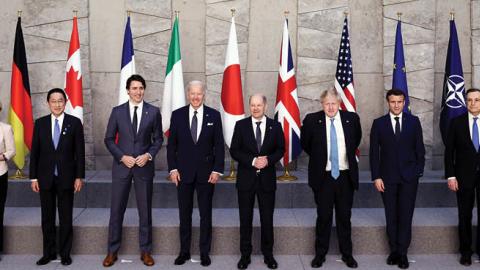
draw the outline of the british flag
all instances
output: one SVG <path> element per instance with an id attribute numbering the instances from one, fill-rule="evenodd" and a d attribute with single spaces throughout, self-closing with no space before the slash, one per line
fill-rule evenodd
<path id="1" fill-rule="evenodd" d="M 285 18 L 280 56 L 280 63 L 277 88 L 277 93 L 275 111 L 275 119 L 281 123 L 283 129 L 285 140 L 285 150 L 283 159 L 281 161 L 282 165 L 286 167 L 290 162 L 296 159 L 301 152 L 300 137 L 300 115 L 294 66 L 290 42 L 288 30 L 288 20 Z"/>
<path id="2" fill-rule="evenodd" d="M 335 78 L 335 88 L 341 97 L 342 99 L 341 105 L 341 109 L 352 112 L 356 112 L 356 106 L 354 85 L 353 74 L 353 70 L 351 56 L 351 51 L 349 39 L 348 24 L 347 16 L 345 17 L 343 27 L 339 50 L 338 57 L 338 61 Z M 357 148 L 356 155 L 358 161 L 359 155 L 359 151 Z"/>

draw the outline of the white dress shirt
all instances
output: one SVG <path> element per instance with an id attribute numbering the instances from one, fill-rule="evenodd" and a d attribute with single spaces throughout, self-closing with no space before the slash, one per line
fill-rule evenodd
<path id="1" fill-rule="evenodd" d="M 394 114 L 390 112 L 389 114 L 390 116 L 393 129 L 394 135 L 395 133 L 395 128 L 396 122 L 395 117 L 399 117 L 400 132 L 402 129 L 402 122 L 403 112 L 402 112 L 398 115 L 394 115 Z"/>
<path id="2" fill-rule="evenodd" d="M 337 142 L 339 162 L 339 170 L 345 170 L 349 169 L 348 160 L 346 152 L 346 148 L 345 139 L 343 128 L 341 120 L 340 113 L 337 113 L 333 118 L 335 119 L 334 122 L 337 138 Z M 330 132 L 331 118 L 325 114 L 326 127 L 327 143 L 327 158 L 326 171 L 331 171 L 330 152 L 331 145 L 330 138 Z"/>
<path id="3" fill-rule="evenodd" d="M 201 133 L 203 121 L 203 116 L 204 108 L 203 104 L 198 108 L 196 109 L 197 113 L 197 142 L 199 137 L 199 136 Z M 189 127 L 191 127 L 192 121 L 194 115 L 195 109 L 194 109 L 191 104 L 189 107 Z"/>
<path id="4" fill-rule="evenodd" d="M 143 101 L 138 104 L 135 104 L 131 102 L 133 101 L 129 101 L 129 106 L 131 122 L 133 125 L 133 119 L 135 108 L 133 107 L 137 106 L 137 126 L 136 130 L 137 134 L 140 126 L 142 116 L 143 106 L 144 102 Z"/>
<path id="5" fill-rule="evenodd" d="M 472 136 L 472 132 L 474 120 L 473 118 L 475 117 L 479 118 L 477 120 L 477 128 L 479 128 L 479 133 L 478 133 L 480 136 L 480 115 L 475 116 L 469 112 L 468 115 L 469 126 L 470 138 L 473 139 Z"/>
<path id="6" fill-rule="evenodd" d="M 262 145 L 265 136 L 266 126 L 266 118 L 264 115 L 260 120 L 256 119 L 253 117 L 251 117 L 252 121 L 252 125 L 255 137 L 256 139 L 257 122 L 260 121 L 261 121 L 260 127 L 261 133 L 261 139 Z"/>
<path id="7" fill-rule="evenodd" d="M 58 118 L 51 114 L 51 124 L 52 140 L 54 137 L 55 121 L 55 119 L 58 119 L 58 123 L 60 128 L 60 132 L 62 132 L 63 121 L 64 119 L 65 114 L 63 112 Z M 61 133 L 60 134 L 61 136 Z"/>

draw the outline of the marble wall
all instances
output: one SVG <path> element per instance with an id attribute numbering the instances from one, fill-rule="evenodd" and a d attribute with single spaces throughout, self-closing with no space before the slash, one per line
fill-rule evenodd
<path id="1" fill-rule="evenodd" d="M 10 89 L 11 64 L 17 10 L 21 9 L 29 67 L 34 116 L 36 118 L 48 112 L 45 101 L 45 94 L 50 88 L 64 85 L 64 72 L 71 29 L 72 10 L 78 10 L 83 72 L 85 123 L 88 169 L 105 169 L 110 167 L 111 157 L 103 143 L 104 132 L 111 107 L 117 104 L 120 63 L 126 12 L 130 9 L 137 70 L 147 81 L 146 100 L 160 107 L 174 10 L 179 10 L 181 47 L 185 82 L 195 79 L 205 80 L 208 88 L 206 104 L 218 109 L 224 61 L 232 9 L 236 10 L 235 14 L 245 107 L 249 94 L 262 91 L 269 99 L 268 115 L 273 116 L 284 11 L 288 10 L 289 28 L 296 69 L 301 116 L 320 109 L 319 100 L 320 92 L 333 86 L 344 12 L 348 12 L 351 47 L 358 114 L 362 117 L 363 137 L 361 148 L 361 168 L 368 168 L 368 144 L 371 121 L 386 112 L 384 98 L 385 90 L 391 87 L 394 42 L 397 13 L 402 12 L 402 26 L 412 112 L 420 117 L 423 125 L 424 138 L 427 148 L 427 169 L 442 169 L 443 145 L 440 138 L 438 126 L 448 34 L 449 11 L 455 10 L 466 86 L 480 87 L 480 0 L 288 0 L 67 0 L 10 0 L 0 11 L 0 84 L 0 97 L 4 107 L 8 108 Z M 156 159 L 158 169 L 166 169 L 165 148 Z M 307 157 L 302 153 L 297 166 L 305 167 Z M 0 120 L 6 120 L 7 109 L 0 112 Z"/>

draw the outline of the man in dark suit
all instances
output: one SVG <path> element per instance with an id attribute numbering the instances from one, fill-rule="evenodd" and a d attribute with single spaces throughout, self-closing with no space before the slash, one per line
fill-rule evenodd
<path id="1" fill-rule="evenodd" d="M 386 224 L 387 235 L 389 240 L 390 254 L 387 259 L 387 265 L 396 265 L 403 270 L 409 267 L 409 262 L 407 256 L 407 251 L 411 241 L 411 230 L 419 177 L 423 175 L 425 160 L 425 149 L 423 141 L 422 127 L 418 118 L 408 113 L 403 113 L 405 102 L 405 95 L 401 90 L 393 89 L 387 92 L 386 97 L 389 109 L 389 113 L 379 118 L 375 119 L 372 125 L 370 136 L 370 164 L 372 180 L 376 189 L 381 193 L 385 208 Z"/>
<path id="2" fill-rule="evenodd" d="M 163 142 L 162 123 L 159 108 L 144 101 L 144 95 L 146 87 L 145 80 L 139 75 L 133 75 L 126 81 L 126 87 L 129 97 L 129 101 L 113 108 L 109 120 L 104 140 L 107 148 L 113 156 L 111 204 L 110 214 L 108 244 L 108 253 L 103 262 L 104 267 L 112 266 L 117 259 L 117 254 L 121 244 L 122 230 L 122 224 L 133 179 L 139 218 L 139 244 L 141 252 L 141 259 L 146 266 L 154 266 L 154 261 L 151 256 L 152 248 L 152 195 L 154 171 L 154 159 L 161 147 Z"/>
<path id="3" fill-rule="evenodd" d="M 356 268 L 358 265 L 352 254 L 351 225 L 351 210 L 353 203 L 354 190 L 358 189 L 358 166 L 355 153 L 360 143 L 362 134 L 359 117 L 355 112 L 339 111 L 341 99 L 335 88 L 322 92 L 320 99 L 324 111 L 308 114 L 303 121 L 301 141 L 304 151 L 309 155 L 308 174 L 308 182 L 313 191 L 317 209 L 315 256 L 311 263 L 312 268 L 321 267 L 328 251 L 332 222 L 333 207 L 335 206 L 335 211 L 337 233 L 342 260 L 349 268 Z"/>
<path id="4" fill-rule="evenodd" d="M 79 119 L 64 112 L 67 99 L 63 89 L 55 88 L 48 91 L 47 100 L 51 114 L 47 115 L 36 120 L 34 126 L 34 131 L 30 156 L 30 171 L 31 187 L 34 192 L 40 193 L 43 242 L 43 255 L 35 264 L 44 265 L 57 258 L 56 232 L 55 223 L 57 207 L 55 202 L 58 201 L 59 229 L 58 251 L 61 257 L 61 265 L 69 265 L 73 262 L 70 256 L 73 236 L 72 219 L 74 193 L 79 192 L 83 184 L 82 180 L 85 176 L 85 155 L 83 126 Z"/>
<path id="5" fill-rule="evenodd" d="M 240 221 L 240 245 L 241 257 L 237 265 L 238 269 L 246 269 L 251 261 L 252 245 L 251 241 L 252 231 L 253 210 L 256 196 L 257 196 L 261 225 L 261 250 L 264 256 L 264 263 L 271 269 L 276 269 L 278 264 L 273 256 L 274 233 L 273 228 L 273 220 L 276 185 L 276 176 L 275 165 L 283 156 L 285 143 L 282 128 L 279 122 L 265 116 L 267 105 L 266 97 L 259 93 L 250 97 L 249 103 L 251 116 L 236 122 L 230 148 L 231 157 L 238 162 L 237 186 Z"/>
<path id="6" fill-rule="evenodd" d="M 215 185 L 224 171 L 224 142 L 220 115 L 218 111 L 203 104 L 205 96 L 205 85 L 199 81 L 192 81 L 187 86 L 187 97 L 190 104 L 176 110 L 172 114 L 170 124 L 170 134 L 168 139 L 167 156 L 171 181 L 176 184 L 177 190 L 180 224 L 180 236 L 181 248 L 179 256 L 175 260 L 174 265 L 181 265 L 190 259 L 192 216 L 194 192 L 196 190 L 200 217 L 200 257 L 202 266 L 207 266 L 211 264 L 209 254 L 211 246 L 212 232 L 212 201 Z"/>
<path id="7" fill-rule="evenodd" d="M 459 226 L 458 226 L 461 258 L 460 259 L 461 264 L 467 266 L 471 265 L 472 246 L 472 212 L 476 197 L 478 206 L 480 199 L 480 170 L 479 135 L 480 99 L 480 90 L 472 88 L 468 90 L 466 95 L 468 112 L 453 119 L 448 130 L 445 145 L 445 175 L 448 180 L 448 188 L 456 193 L 457 197 Z M 480 226 L 477 225 L 476 251 L 480 256 Z M 480 224 L 480 215 L 477 216 L 478 224 Z"/>

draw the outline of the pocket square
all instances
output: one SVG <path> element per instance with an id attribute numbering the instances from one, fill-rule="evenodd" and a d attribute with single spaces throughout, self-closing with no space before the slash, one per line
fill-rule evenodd
<path id="1" fill-rule="evenodd" d="M 207 122 L 207 126 L 213 126 L 214 123 L 213 122 L 209 122 L 208 124 Z"/>

